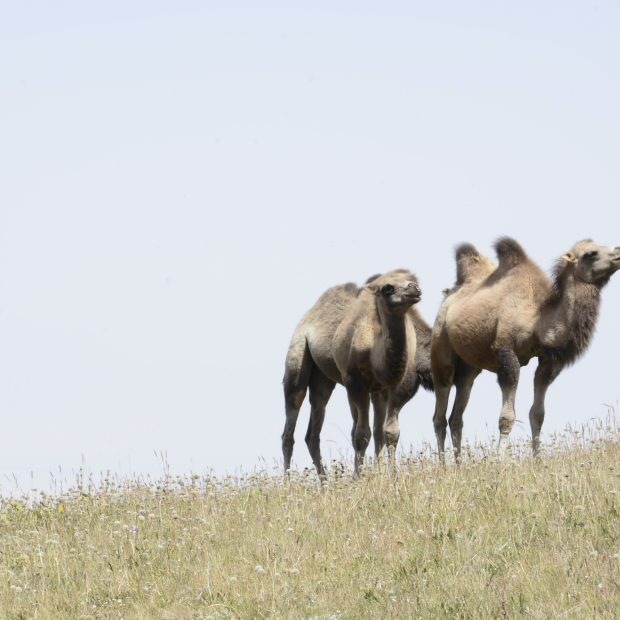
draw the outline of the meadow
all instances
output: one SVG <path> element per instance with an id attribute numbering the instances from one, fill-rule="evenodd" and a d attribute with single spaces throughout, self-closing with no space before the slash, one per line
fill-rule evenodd
<path id="1" fill-rule="evenodd" d="M 218 477 L 211 475 L 163 476 L 162 480 L 120 479 L 109 474 L 96 481 L 80 472 L 71 489 L 50 493 L 35 491 L 0 500 L 0 619 L 243 619 L 266 618 L 330 620 L 354 618 L 471 619 L 616 618 L 620 616 L 620 529 L 619 524 L 620 428 L 613 417 L 549 437 L 542 457 L 533 459 L 527 444 L 512 443 L 507 458 L 499 460 L 489 445 L 466 446 L 463 463 L 440 465 L 430 445 L 424 445 L 419 452 L 401 455 L 393 464 L 367 465 L 360 480 L 353 480 L 349 463 L 333 462 L 328 480 L 320 482 L 313 471 L 293 472 L 287 481 L 278 466 L 264 464 L 248 475 Z"/>

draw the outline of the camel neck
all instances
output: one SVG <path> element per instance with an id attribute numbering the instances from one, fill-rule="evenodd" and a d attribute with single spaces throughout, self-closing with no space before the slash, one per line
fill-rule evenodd
<path id="1" fill-rule="evenodd" d="M 578 280 L 572 271 L 559 275 L 556 286 L 556 298 L 543 314 L 543 330 L 541 342 L 546 353 L 564 365 L 573 363 L 587 348 L 594 334 L 600 301 L 600 286 Z"/>
<path id="2" fill-rule="evenodd" d="M 406 370 L 408 361 L 407 314 L 400 316 L 387 313 L 379 308 L 379 318 L 381 326 L 380 349 L 383 359 L 375 371 L 378 377 L 384 385 L 395 386 L 402 380 Z"/>

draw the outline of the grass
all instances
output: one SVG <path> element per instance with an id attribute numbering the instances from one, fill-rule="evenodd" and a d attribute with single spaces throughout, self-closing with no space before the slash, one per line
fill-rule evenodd
<path id="1" fill-rule="evenodd" d="M 312 472 L 294 473 L 286 484 L 280 470 L 267 468 L 241 478 L 204 476 L 166 477 L 160 481 L 106 477 L 97 485 L 80 475 L 69 493 L 3 498 L 0 507 L 0 619 L 124 618 L 185 619 L 276 618 L 307 619 L 413 618 L 417 619 L 616 618 L 620 616 L 620 531 L 619 522 L 620 430 L 614 420 L 550 438 L 543 458 L 533 459 L 524 445 L 514 444 L 507 459 L 497 460 L 488 446 L 469 447 L 463 465 L 440 466 L 430 451 L 398 459 L 393 468 L 366 468 L 360 481 L 353 481 L 347 464 L 334 463 L 331 478 L 321 485 Z"/>

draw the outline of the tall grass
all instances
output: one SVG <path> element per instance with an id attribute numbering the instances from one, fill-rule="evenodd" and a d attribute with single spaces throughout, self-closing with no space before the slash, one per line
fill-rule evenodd
<path id="1" fill-rule="evenodd" d="M 540 459 L 533 459 L 527 446 L 515 442 L 505 460 L 498 460 L 488 445 L 468 446 L 463 464 L 441 466 L 430 452 L 400 457 L 393 467 L 366 467 L 360 480 L 354 481 L 348 463 L 334 463 L 328 481 L 321 483 L 312 471 L 293 473 L 287 482 L 279 469 L 267 468 L 245 476 L 165 476 L 158 482 L 107 476 L 97 483 L 78 474 L 74 488 L 62 494 L 29 493 L 20 498 L 2 498 L 0 509 L 0 619 L 254 618 L 331 619 L 343 618 L 616 618 L 620 616 L 619 429 L 614 419 L 552 437 Z"/>

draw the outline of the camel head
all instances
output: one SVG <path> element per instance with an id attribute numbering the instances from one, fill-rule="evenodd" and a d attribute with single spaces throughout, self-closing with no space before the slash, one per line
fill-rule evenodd
<path id="1" fill-rule="evenodd" d="M 620 268 L 620 246 L 601 246 L 590 240 L 579 241 L 569 252 L 564 253 L 558 267 L 562 270 L 572 268 L 576 276 L 585 282 L 592 284 L 596 283 L 602 286 L 607 283 L 612 274 Z"/>
<path id="2" fill-rule="evenodd" d="M 405 270 L 397 270 L 380 276 L 376 278 L 366 285 L 363 290 L 368 292 L 377 298 L 377 303 L 381 305 L 386 312 L 390 314 L 404 315 L 411 306 L 421 300 L 421 289 L 419 288 L 416 276 Z"/>

